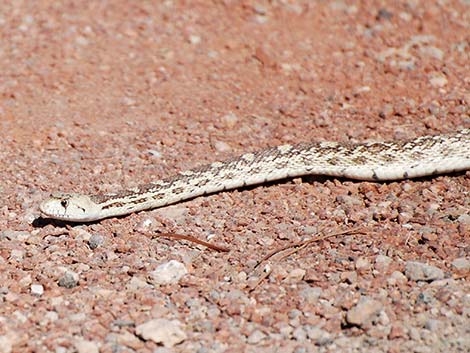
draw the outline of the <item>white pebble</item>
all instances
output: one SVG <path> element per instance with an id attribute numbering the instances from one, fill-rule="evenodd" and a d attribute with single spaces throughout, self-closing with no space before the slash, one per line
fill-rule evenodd
<path id="1" fill-rule="evenodd" d="M 5 335 L 4 336 L 0 336 L 0 353 L 11 353 L 13 344 L 12 340 L 9 336 Z"/>
<path id="2" fill-rule="evenodd" d="M 31 287 L 31 294 L 38 296 L 41 296 L 44 292 L 44 287 L 42 285 L 38 284 L 32 284 Z"/>
<path id="3" fill-rule="evenodd" d="M 147 322 L 136 327 L 136 334 L 145 340 L 151 340 L 156 343 L 160 343 L 167 347 L 172 347 L 177 344 L 183 342 L 187 337 L 185 333 L 182 328 L 182 324 L 177 320 L 158 319 L 154 319 Z"/>
<path id="4" fill-rule="evenodd" d="M 437 88 L 444 87 L 446 84 L 447 86 L 448 81 L 446 77 L 442 74 L 433 74 L 429 80 L 430 84 L 434 87 L 439 87 Z"/>
<path id="5" fill-rule="evenodd" d="M 229 144 L 225 143 L 227 142 L 219 141 L 215 141 L 214 143 L 214 147 L 216 151 L 221 152 L 227 152 L 232 150 L 232 149 Z"/>
<path id="6" fill-rule="evenodd" d="M 189 41 L 190 43 L 196 45 L 194 44 L 199 44 L 201 41 L 201 37 L 197 35 L 190 35 L 189 37 Z"/>
<path id="7" fill-rule="evenodd" d="M 439 280 L 444 278 L 444 272 L 440 269 L 434 266 L 428 265 L 423 263 L 412 261 L 407 261 L 405 268 L 405 273 L 406 277 L 410 280 L 417 281 L 430 281 Z"/>
<path id="8" fill-rule="evenodd" d="M 78 353 L 99 353 L 99 348 L 95 342 L 79 339 L 75 341 L 74 346 Z"/>
<path id="9" fill-rule="evenodd" d="M 185 275 L 189 272 L 187 270 L 183 263 L 174 260 L 168 262 L 160 265 L 153 271 L 150 274 L 153 279 L 154 283 L 162 285 L 176 283 Z"/>
<path id="10" fill-rule="evenodd" d="M 350 309 L 347 314 L 346 319 L 349 324 L 360 326 L 363 326 L 370 322 L 379 315 L 383 308 L 383 305 L 379 301 L 366 297 L 360 299 L 357 305 Z"/>
<path id="11" fill-rule="evenodd" d="M 287 278 L 289 280 L 293 282 L 297 282 L 302 280 L 304 277 L 306 273 L 306 270 L 300 268 L 296 268 L 290 272 Z"/>
<path id="12" fill-rule="evenodd" d="M 160 151 L 151 149 L 147 150 L 147 153 L 156 158 L 161 158 L 162 155 Z"/>
<path id="13" fill-rule="evenodd" d="M 259 343 L 267 337 L 263 332 L 259 330 L 255 330 L 247 339 L 247 342 L 254 345 Z"/>
<path id="14" fill-rule="evenodd" d="M 370 262 L 367 258 L 361 257 L 360 257 L 356 260 L 355 264 L 355 268 L 358 270 L 368 270 L 371 266 Z"/>
<path id="15" fill-rule="evenodd" d="M 229 128 L 233 128 L 238 122 L 239 119 L 238 118 L 235 114 L 231 113 L 225 115 L 220 118 L 223 123 Z"/>
<path id="16" fill-rule="evenodd" d="M 394 271 L 390 276 L 387 281 L 390 285 L 402 284 L 407 282 L 407 278 L 406 277 L 403 273 L 398 271 Z"/>
<path id="17" fill-rule="evenodd" d="M 375 259 L 375 268 L 378 270 L 383 270 L 387 269 L 392 262 L 392 260 L 390 257 L 383 255 L 377 255 L 377 257 Z"/>
<path id="18" fill-rule="evenodd" d="M 20 262 L 23 261 L 24 255 L 24 251 L 22 250 L 14 249 L 11 251 L 10 258 L 10 259 L 16 261 Z"/>

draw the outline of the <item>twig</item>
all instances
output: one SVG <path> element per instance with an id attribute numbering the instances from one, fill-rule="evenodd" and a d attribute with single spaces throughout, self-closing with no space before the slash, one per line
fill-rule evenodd
<path id="1" fill-rule="evenodd" d="M 294 254 L 307 247 L 311 244 L 318 241 L 330 238 L 331 237 L 344 235 L 363 234 L 366 232 L 361 228 L 355 228 L 357 229 L 348 230 L 340 232 L 333 233 L 320 235 L 313 238 L 298 242 L 293 244 L 287 245 L 270 252 L 259 261 L 255 266 L 255 268 L 259 266 L 263 262 L 267 261 L 276 255 L 281 253 L 290 249 L 291 250 L 287 252 L 275 260 L 279 262 L 288 257 Z M 264 269 L 263 273 L 255 284 L 250 288 L 250 292 L 257 288 L 258 285 L 268 277 L 272 272 L 268 266 L 268 270 Z"/>
<path id="2" fill-rule="evenodd" d="M 348 235 L 359 234 L 365 232 L 360 228 L 355 228 L 357 229 L 348 230 L 340 232 L 320 235 L 313 238 L 302 241 L 292 244 L 287 245 L 274 250 L 269 253 L 262 258 L 257 264 L 255 268 L 265 261 L 277 254 L 283 251 L 290 249 L 295 248 L 285 256 L 280 259 L 284 259 L 292 254 L 297 252 L 314 242 L 330 238 L 335 236 Z"/>
<path id="3" fill-rule="evenodd" d="M 213 244 L 199 239 L 192 236 L 179 234 L 171 232 L 167 232 L 169 233 L 164 233 L 152 234 L 152 238 L 159 237 L 164 237 L 182 240 L 186 240 L 206 247 L 213 250 L 220 252 L 227 252 L 231 251 L 228 248 Z"/>

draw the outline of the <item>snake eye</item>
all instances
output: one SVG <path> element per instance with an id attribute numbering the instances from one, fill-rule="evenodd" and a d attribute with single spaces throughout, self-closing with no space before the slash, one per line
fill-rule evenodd
<path id="1" fill-rule="evenodd" d="M 64 209 L 67 208 L 68 204 L 68 200 L 61 200 L 61 205 Z"/>

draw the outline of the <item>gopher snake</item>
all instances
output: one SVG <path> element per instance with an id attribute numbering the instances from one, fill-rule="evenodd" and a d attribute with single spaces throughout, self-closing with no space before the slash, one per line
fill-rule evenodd
<path id="1" fill-rule="evenodd" d="M 273 147 L 258 152 L 245 154 L 239 157 L 182 172 L 174 176 L 130 189 L 115 193 L 96 195 L 68 194 L 54 194 L 40 205 L 41 212 L 47 217 L 74 222 L 87 222 L 163 206 L 207 194 L 281 179 L 307 175 L 324 175 L 374 181 L 397 180 L 460 171 L 470 169 L 470 128 L 452 134 L 420 137 L 413 140 L 355 144 L 324 142 Z"/>

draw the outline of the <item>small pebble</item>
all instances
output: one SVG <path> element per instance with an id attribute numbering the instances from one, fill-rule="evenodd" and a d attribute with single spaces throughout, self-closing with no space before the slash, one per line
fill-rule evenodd
<path id="1" fill-rule="evenodd" d="M 78 228 L 74 228 L 73 231 L 76 235 L 75 236 L 76 239 L 80 239 L 85 242 L 88 242 L 90 239 L 92 235 L 92 234 L 85 229 L 81 227 L 76 227 Z"/>
<path id="2" fill-rule="evenodd" d="M 180 205 L 174 205 L 176 206 L 172 206 L 161 208 L 155 211 L 157 215 L 166 219 L 169 219 L 176 223 L 181 225 L 186 223 L 187 222 L 188 214 L 188 208 Z"/>
<path id="3" fill-rule="evenodd" d="M 59 278 L 58 285 L 61 287 L 70 288 L 68 289 L 73 288 L 77 286 L 79 281 L 79 275 L 76 273 L 72 271 L 66 271 L 60 279 Z"/>
<path id="4" fill-rule="evenodd" d="M 194 45 L 197 44 L 199 44 L 201 41 L 201 37 L 197 35 L 190 35 L 189 38 L 189 42 Z"/>
<path id="5" fill-rule="evenodd" d="M 11 338 L 7 335 L 2 335 L 4 336 L 0 336 L 0 353 L 9 353 L 13 352 L 13 343 Z"/>
<path id="6" fill-rule="evenodd" d="M 438 235 L 436 234 L 434 229 L 426 227 L 423 227 L 420 231 L 422 241 L 429 242 L 436 241 L 438 237 Z"/>
<path id="7" fill-rule="evenodd" d="M 385 104 L 381 109 L 379 112 L 379 117 L 381 117 L 383 119 L 391 116 L 394 112 L 394 106 L 391 104 Z"/>
<path id="8" fill-rule="evenodd" d="M 57 312 L 53 311 L 47 311 L 43 318 L 43 322 L 46 323 L 51 323 L 56 321 L 59 319 L 59 315 Z"/>
<path id="9" fill-rule="evenodd" d="M 433 46 L 424 46 L 419 49 L 420 52 L 425 55 L 429 57 L 431 57 L 441 61 L 444 59 L 444 54 L 443 50 Z"/>
<path id="10" fill-rule="evenodd" d="M 123 330 L 122 334 L 117 335 L 116 340 L 119 344 L 131 348 L 135 350 L 142 350 L 144 343 L 136 336 L 127 331 Z"/>
<path id="11" fill-rule="evenodd" d="M 385 8 L 380 8 L 376 16 L 376 19 L 379 20 L 389 20 L 393 17 L 393 13 L 389 11 L 389 10 Z"/>
<path id="12" fill-rule="evenodd" d="M 388 326 L 390 323 L 390 319 L 386 312 L 383 310 L 381 311 L 380 312 L 378 318 L 378 323 L 383 326 Z"/>
<path id="13" fill-rule="evenodd" d="M 26 274 L 25 276 L 18 280 L 18 284 L 22 287 L 27 287 L 31 285 L 32 283 L 32 279 L 31 274 Z"/>
<path id="14" fill-rule="evenodd" d="M 400 12 L 399 15 L 400 19 L 406 22 L 408 22 L 412 20 L 413 18 L 414 17 L 410 14 L 406 12 Z"/>
<path id="15" fill-rule="evenodd" d="M 303 297 L 306 302 L 310 304 L 314 304 L 317 303 L 322 293 L 322 288 L 318 287 L 309 287 L 305 288 L 300 291 L 300 295 Z"/>
<path id="16" fill-rule="evenodd" d="M 297 268 L 293 270 L 288 274 L 287 279 L 291 281 L 292 282 L 298 282 L 302 280 L 306 273 L 306 270 L 299 268 Z"/>
<path id="17" fill-rule="evenodd" d="M 428 265 L 423 263 L 412 261 L 406 261 L 405 272 L 406 277 L 410 280 L 417 281 L 432 281 L 442 279 L 444 278 L 444 272 L 440 269 L 434 266 Z"/>
<path id="18" fill-rule="evenodd" d="M 367 270 L 371 267 L 371 263 L 370 262 L 367 258 L 361 257 L 360 257 L 356 260 L 355 264 L 355 268 L 358 270 Z"/>
<path id="19" fill-rule="evenodd" d="M 247 339 L 247 342 L 254 345 L 259 343 L 267 337 L 266 334 L 259 330 L 255 330 Z"/>
<path id="20" fill-rule="evenodd" d="M 339 195 L 336 197 L 336 201 L 346 206 L 351 208 L 355 206 L 363 206 L 363 200 L 360 198 L 356 196 L 344 195 Z"/>
<path id="21" fill-rule="evenodd" d="M 302 312 L 300 310 L 296 309 L 293 309 L 289 311 L 288 315 L 289 319 L 296 319 L 302 316 Z"/>
<path id="22" fill-rule="evenodd" d="M 465 224 L 469 224 L 470 226 L 470 214 L 465 213 L 463 214 L 459 216 L 458 215 L 457 221 L 460 223 Z"/>
<path id="23" fill-rule="evenodd" d="M 0 240 L 2 239 L 15 240 L 22 242 L 28 239 L 31 235 L 31 233 L 24 231 L 19 231 L 5 230 L 0 232 Z"/>
<path id="24" fill-rule="evenodd" d="M 128 290 L 135 291 L 142 288 L 150 287 L 150 285 L 143 279 L 136 275 L 134 275 L 127 284 L 126 287 Z"/>
<path id="25" fill-rule="evenodd" d="M 442 330 L 443 326 L 444 326 L 442 321 L 434 319 L 430 319 L 428 320 L 427 320 L 424 326 L 426 329 L 432 332 L 438 332 Z"/>
<path id="26" fill-rule="evenodd" d="M 292 336 L 298 341 L 302 341 L 306 340 L 307 336 L 307 333 L 302 326 L 299 326 L 293 331 Z"/>
<path id="27" fill-rule="evenodd" d="M 304 235 L 309 235 L 316 234 L 318 231 L 318 227 L 314 226 L 310 226 L 306 225 L 308 226 L 302 226 L 301 229 L 302 233 L 306 234 Z"/>
<path id="28" fill-rule="evenodd" d="M 131 97 L 125 96 L 123 97 L 122 98 L 122 103 L 127 106 L 133 106 L 137 103 L 135 99 Z"/>
<path id="29" fill-rule="evenodd" d="M 153 157 L 157 158 L 161 158 L 162 155 L 160 151 L 156 150 L 149 149 L 148 151 L 147 149 L 147 153 Z"/>
<path id="30" fill-rule="evenodd" d="M 172 260 L 168 262 L 160 265 L 153 271 L 150 274 L 155 284 L 165 285 L 168 284 L 177 283 L 182 277 L 188 273 L 187 269 L 182 263 L 175 260 Z"/>
<path id="31" fill-rule="evenodd" d="M 15 249 L 11 250 L 11 251 L 9 259 L 14 261 L 21 262 L 23 261 L 24 256 L 24 252 L 23 250 Z"/>
<path id="32" fill-rule="evenodd" d="M 403 273 L 398 271 L 394 271 L 390 276 L 387 281 L 390 285 L 402 284 L 407 282 L 407 278 Z"/>
<path id="33" fill-rule="evenodd" d="M 150 340 L 158 344 L 162 344 L 166 347 L 172 347 L 184 341 L 187 337 L 185 333 L 182 328 L 182 324 L 177 320 L 158 319 L 154 319 L 137 326 L 135 330 L 136 334 L 140 337 L 145 340 Z"/>
<path id="34" fill-rule="evenodd" d="M 90 238 L 88 242 L 89 247 L 93 250 L 97 248 L 103 244 L 104 242 L 104 238 L 102 235 L 98 234 L 93 234 Z"/>
<path id="35" fill-rule="evenodd" d="M 419 304 L 431 304 L 434 300 L 434 296 L 429 292 L 420 292 L 416 300 L 416 303 Z"/>
<path id="36" fill-rule="evenodd" d="M 406 336 L 405 328 L 402 324 L 401 322 L 396 322 L 391 325 L 391 326 L 388 338 L 392 340 L 398 338 L 402 338 Z"/>
<path id="37" fill-rule="evenodd" d="M 451 264 L 454 269 L 460 271 L 466 271 L 470 270 L 470 261 L 468 258 L 462 257 L 454 260 L 453 260 Z"/>
<path id="38" fill-rule="evenodd" d="M 215 150 L 219 152 L 227 152 L 232 150 L 232 149 L 230 145 L 222 141 L 215 141 L 213 144 Z"/>
<path id="39" fill-rule="evenodd" d="M 99 348 L 96 342 L 79 339 L 75 341 L 74 346 L 78 353 L 99 353 Z"/>
<path id="40" fill-rule="evenodd" d="M 44 287 L 42 285 L 38 284 L 32 284 L 31 287 L 31 294 L 38 296 L 41 296 L 44 292 Z"/>
<path id="41" fill-rule="evenodd" d="M 368 297 L 362 297 L 358 303 L 352 308 L 347 312 L 346 319 L 349 324 L 359 326 L 363 326 L 370 322 L 377 317 L 383 307 L 381 303 L 375 300 Z"/>
<path id="42" fill-rule="evenodd" d="M 311 340 L 315 341 L 315 344 L 321 346 L 326 344 L 331 341 L 331 334 L 326 331 L 316 326 L 306 325 L 305 324 L 305 329 L 307 333 L 307 337 Z"/>
<path id="43" fill-rule="evenodd" d="M 138 222 L 134 229 L 136 232 L 145 233 L 151 230 L 154 225 L 156 224 L 156 220 L 154 218 L 150 217 L 146 217 L 139 222 Z"/>
<path id="44" fill-rule="evenodd" d="M 285 338 L 289 338 L 291 335 L 293 331 L 293 330 L 292 326 L 288 325 L 289 324 L 281 323 L 283 324 L 279 324 L 279 333 Z"/>
<path id="45" fill-rule="evenodd" d="M 433 74 L 429 80 L 431 86 L 439 88 L 444 87 L 448 82 L 447 78 L 442 74 L 438 73 L 434 74 Z"/>
<path id="46" fill-rule="evenodd" d="M 221 117 L 220 119 L 227 127 L 231 129 L 232 128 L 237 124 L 239 119 L 238 118 L 234 113 L 230 113 Z"/>
<path id="47" fill-rule="evenodd" d="M 390 257 L 383 255 L 378 255 L 375 260 L 375 269 L 380 270 L 386 270 L 389 266 L 391 264 L 392 260 Z"/>
<path id="48" fill-rule="evenodd" d="M 356 271 L 346 271 L 342 273 L 341 273 L 340 277 L 342 281 L 344 281 L 350 284 L 356 283 L 358 278 L 358 275 Z"/>

